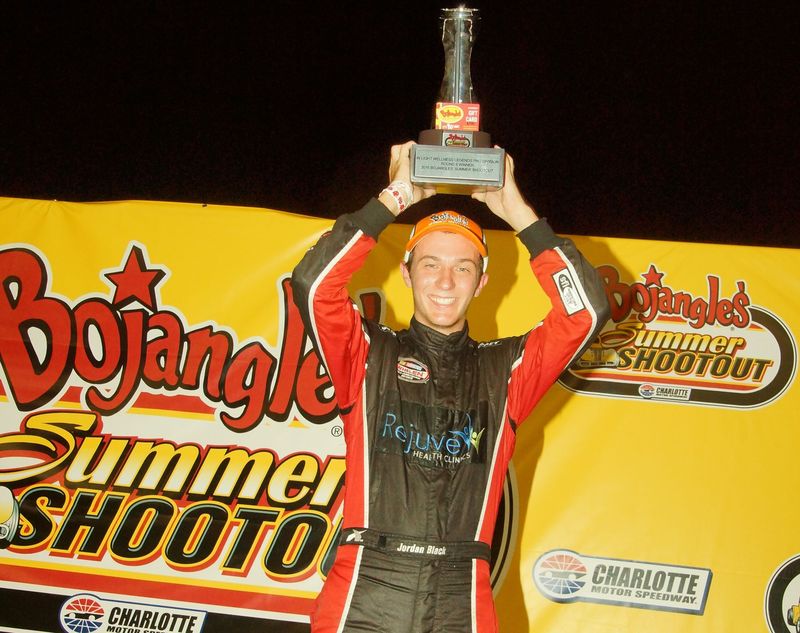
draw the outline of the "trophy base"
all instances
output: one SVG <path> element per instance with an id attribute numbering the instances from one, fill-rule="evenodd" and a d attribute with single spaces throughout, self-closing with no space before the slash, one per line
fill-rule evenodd
<path id="1" fill-rule="evenodd" d="M 505 151 L 491 146 L 490 136 L 487 132 L 456 130 L 428 129 L 421 132 L 419 136 L 419 143 L 411 147 L 411 182 L 420 185 L 433 185 L 438 193 L 459 194 L 468 195 L 477 191 L 498 190 L 504 183 Z"/>

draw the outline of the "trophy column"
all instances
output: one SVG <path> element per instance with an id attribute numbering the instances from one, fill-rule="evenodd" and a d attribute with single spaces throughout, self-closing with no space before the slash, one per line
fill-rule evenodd
<path id="1" fill-rule="evenodd" d="M 441 10 L 440 18 L 445 64 L 444 74 L 434 111 L 434 128 L 422 131 L 411 153 L 411 180 L 416 184 L 434 185 L 438 192 L 467 194 L 482 190 L 496 190 L 504 185 L 504 150 L 492 147 L 490 135 L 480 129 L 480 105 L 476 101 L 472 84 L 470 68 L 471 54 L 478 28 L 479 18 L 477 9 L 459 7 Z"/>

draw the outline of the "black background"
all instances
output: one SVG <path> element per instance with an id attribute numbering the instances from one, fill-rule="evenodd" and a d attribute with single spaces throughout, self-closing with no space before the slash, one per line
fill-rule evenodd
<path id="1" fill-rule="evenodd" d="M 413 138 L 429 125 L 444 66 L 437 15 L 446 2 L 177 2 L 132 0 L 124 2 L 36 2 L 5 5 L 0 11 L 0 80 L 4 88 L 0 115 L 0 195 L 73 201 L 144 199 L 255 206 L 332 217 L 361 205 L 385 185 L 389 145 Z M 798 3 L 640 1 L 613 2 L 476 2 L 483 16 L 470 67 L 485 130 L 514 156 L 521 189 L 559 233 L 800 247 L 798 164 L 798 34 L 800 30 Z M 504 226 L 467 197 L 438 197 L 431 204 L 461 208 L 493 229 Z M 416 206 L 407 220 L 432 209 Z"/>

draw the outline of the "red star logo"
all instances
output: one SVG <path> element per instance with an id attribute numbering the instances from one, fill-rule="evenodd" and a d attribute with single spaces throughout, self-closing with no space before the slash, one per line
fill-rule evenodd
<path id="1" fill-rule="evenodd" d="M 166 274 L 163 269 L 148 269 L 143 252 L 139 246 L 133 246 L 122 269 L 115 272 L 104 273 L 105 277 L 116 287 L 112 303 L 118 310 L 137 301 L 152 311 L 157 311 L 156 287 Z"/>
<path id="2" fill-rule="evenodd" d="M 662 287 L 662 278 L 664 275 L 664 273 L 659 272 L 652 263 L 649 268 L 648 272 L 641 275 L 645 281 L 645 286 L 653 286 Z"/>

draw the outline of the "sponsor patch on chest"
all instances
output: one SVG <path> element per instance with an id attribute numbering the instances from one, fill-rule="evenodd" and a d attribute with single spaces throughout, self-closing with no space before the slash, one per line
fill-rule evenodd
<path id="1" fill-rule="evenodd" d="M 409 357 L 402 357 L 398 359 L 397 368 L 397 374 L 399 379 L 407 382 L 418 383 L 427 383 L 430 378 L 430 371 L 426 365 L 416 359 Z"/>

